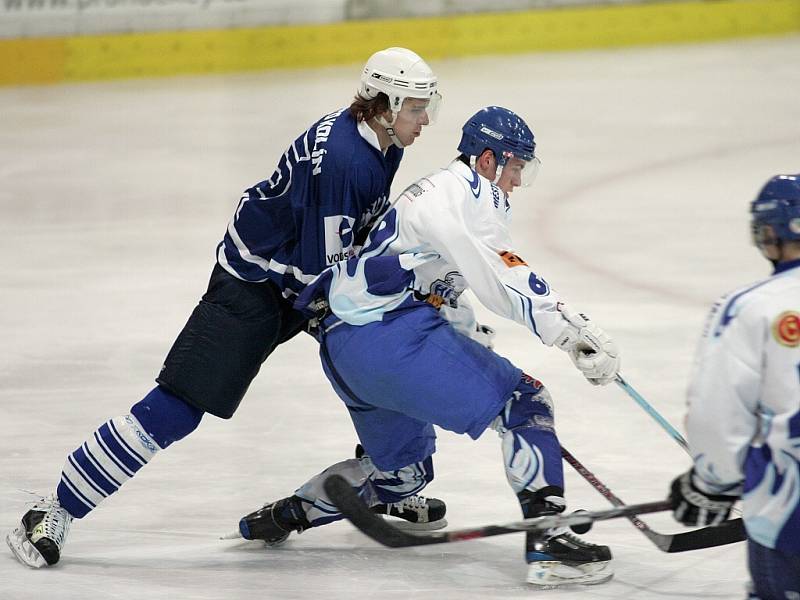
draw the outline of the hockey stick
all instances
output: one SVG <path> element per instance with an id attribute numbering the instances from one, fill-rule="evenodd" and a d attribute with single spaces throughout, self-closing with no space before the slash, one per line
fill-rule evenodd
<path id="1" fill-rule="evenodd" d="M 711 526 L 675 534 L 664 534 L 654 531 L 634 514 L 626 515 L 633 524 L 661 550 L 668 553 L 681 552 L 713 547 L 742 541 L 747 538 L 741 518 L 728 520 L 717 526 Z M 615 507 L 623 507 L 627 505 L 610 490 L 591 472 L 568 451 L 562 445 L 561 450 L 562 456 L 583 478 Z"/>
<path id="2" fill-rule="evenodd" d="M 371 511 L 346 479 L 339 475 L 331 475 L 324 481 L 324 487 L 328 496 L 346 518 L 364 534 L 383 545 L 395 548 L 455 542 L 525 531 L 542 532 L 556 527 L 590 525 L 597 521 L 630 516 L 634 514 L 670 510 L 670 503 L 666 500 L 618 507 L 603 511 L 574 513 L 569 515 L 557 515 L 545 516 L 498 525 L 492 525 L 456 530 L 421 533 L 412 533 L 395 527 Z"/>
<path id="3" fill-rule="evenodd" d="M 651 416 L 691 457 L 691 454 L 688 444 L 684 437 L 654 408 L 626 381 L 620 373 L 616 374 L 615 382 Z"/>
<path id="4" fill-rule="evenodd" d="M 614 381 L 649 414 L 654 418 L 682 448 L 689 456 L 693 458 L 687 441 L 668 421 L 661 416 L 655 408 L 650 405 L 618 372 Z M 741 515 L 741 510 L 733 507 L 732 512 L 737 515 Z"/>

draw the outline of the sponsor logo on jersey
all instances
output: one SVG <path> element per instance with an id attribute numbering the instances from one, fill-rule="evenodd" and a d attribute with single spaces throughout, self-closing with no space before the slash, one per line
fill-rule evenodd
<path id="1" fill-rule="evenodd" d="M 789 347 L 796 347 L 800 346 L 800 313 L 793 311 L 785 311 L 778 316 L 773 323 L 772 328 L 773 335 L 779 344 Z"/>
<path id="2" fill-rule="evenodd" d="M 515 254 L 511 252 L 507 251 L 503 251 L 498 253 L 506 265 L 511 268 L 521 266 L 527 266 L 527 264 L 522 258 Z"/>
<path id="3" fill-rule="evenodd" d="M 421 197 L 426 192 L 436 187 L 428 178 L 421 178 L 421 179 L 410 185 L 400 194 L 412 202 L 416 199 Z"/>
<path id="4" fill-rule="evenodd" d="M 403 193 L 408 196 L 408 195 L 413 196 L 413 198 L 409 198 L 412 202 L 414 198 L 420 197 L 424 192 L 424 191 L 420 185 L 416 183 L 412 183 Z"/>
<path id="5" fill-rule="evenodd" d="M 444 304 L 456 309 L 458 298 L 466 287 L 465 281 L 460 272 L 457 271 L 447 272 L 443 279 L 437 279 L 431 283 L 426 301 L 438 308 Z"/>
<path id="6" fill-rule="evenodd" d="M 341 215 L 324 217 L 325 249 L 325 255 L 326 265 L 329 266 L 341 261 L 351 258 L 354 254 L 353 246 L 354 242 L 354 232 L 353 227 L 356 220 L 351 216 Z"/>

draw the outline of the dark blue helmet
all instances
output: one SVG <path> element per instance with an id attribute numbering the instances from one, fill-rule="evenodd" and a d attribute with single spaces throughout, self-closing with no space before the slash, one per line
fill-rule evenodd
<path id="1" fill-rule="evenodd" d="M 533 161 L 535 154 L 535 146 L 534 135 L 523 119 L 510 110 L 496 106 L 490 106 L 480 110 L 465 123 L 462 129 L 463 134 L 457 149 L 466 156 L 478 156 L 487 148 L 493 151 L 498 164 L 505 165 L 508 159 L 513 156 L 526 161 Z"/>
<path id="2" fill-rule="evenodd" d="M 752 230 L 755 243 L 760 247 L 780 241 L 795 241 L 800 240 L 800 175 L 778 175 L 773 177 L 767 182 L 751 205 Z M 766 229 L 765 226 L 769 226 L 771 230 Z"/>
<path id="3" fill-rule="evenodd" d="M 462 128 L 462 137 L 457 149 L 466 157 L 477 157 L 487 149 L 492 151 L 499 169 L 504 167 L 510 158 L 517 158 L 526 162 L 521 174 L 522 186 L 530 185 L 536 175 L 540 163 L 535 154 L 535 145 L 534 134 L 523 119 L 508 109 L 496 106 L 490 106 L 480 110 L 467 121 Z"/>

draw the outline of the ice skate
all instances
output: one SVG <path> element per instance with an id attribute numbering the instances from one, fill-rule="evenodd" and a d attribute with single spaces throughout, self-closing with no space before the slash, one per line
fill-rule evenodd
<path id="1" fill-rule="evenodd" d="M 59 561 L 61 553 L 66 541 L 72 519 L 71 515 L 61 507 L 56 497 L 53 495 L 37 501 L 28 512 L 23 516 L 19 525 L 6 535 L 6 542 L 18 560 L 29 567 L 38 568 L 55 565 Z"/>
<path id="2" fill-rule="evenodd" d="M 249 540 L 263 540 L 267 546 L 277 546 L 283 544 L 292 532 L 301 533 L 310 526 L 297 496 L 293 496 L 266 504 L 262 508 L 247 515 L 240 520 L 239 531 L 242 538 Z"/>
<path id="3" fill-rule="evenodd" d="M 446 505 L 442 500 L 417 495 L 408 497 L 397 503 L 375 505 L 370 508 L 374 513 L 384 516 L 396 518 L 400 520 L 392 519 L 393 525 L 401 529 L 414 530 L 435 530 L 444 528 L 447 524 L 445 517 Z"/>
<path id="4" fill-rule="evenodd" d="M 439 499 L 416 495 L 405 498 L 399 502 L 395 503 L 372 505 L 371 510 L 376 514 L 399 519 L 392 519 L 393 525 L 401 529 L 422 531 L 427 530 L 437 530 L 446 527 L 447 523 L 445 518 L 446 508 L 445 502 Z M 366 454 L 361 444 L 357 444 L 355 450 L 355 458 L 360 459 Z"/>
<path id="5" fill-rule="evenodd" d="M 612 557 L 609 547 L 587 543 L 575 535 L 566 531 L 542 538 L 540 533 L 536 537 L 531 531 L 526 536 L 526 560 L 528 564 L 527 582 L 540 588 L 553 588 L 568 585 L 589 585 L 602 583 L 611 579 L 613 575 L 610 563 Z"/>
<path id="6" fill-rule="evenodd" d="M 612 578 L 614 572 L 610 566 L 612 555 L 608 547 L 585 542 L 564 526 L 544 532 L 527 532 L 526 537 L 526 561 L 528 565 L 527 582 L 541 589 L 547 589 L 570 585 L 589 585 L 602 583 Z M 536 492 L 524 491 L 518 494 L 524 515 L 529 518 L 561 514 L 565 509 L 566 505 L 561 488 L 547 487 Z"/>

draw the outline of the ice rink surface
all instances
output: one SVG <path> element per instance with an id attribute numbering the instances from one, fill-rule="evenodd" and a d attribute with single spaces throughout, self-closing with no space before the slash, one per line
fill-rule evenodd
<path id="1" fill-rule="evenodd" d="M 21 490 L 48 493 L 55 488 L 65 456 L 107 418 L 123 414 L 150 389 L 163 358 L 206 286 L 216 249 L 243 189 L 267 177 L 289 141 L 320 116 L 350 102 L 361 65 L 323 70 L 0 89 L 0 526 L 6 534 L 34 498 Z M 587 313 L 619 341 L 626 378 L 669 420 L 681 429 L 687 379 L 694 347 L 709 305 L 724 291 L 767 275 L 770 267 L 749 244 L 747 205 L 772 174 L 800 171 L 800 36 L 699 45 L 435 61 L 445 99 L 440 119 L 408 150 L 393 191 L 454 158 L 462 122 L 484 104 L 502 104 L 520 113 L 534 129 L 544 167 L 534 186 L 514 194 L 514 232 L 518 253 L 576 308 Z M 288 495 L 307 477 L 351 454 L 356 439 L 347 414 L 321 374 L 314 341 L 305 335 L 276 350 L 231 421 L 206 417 L 196 433 L 169 448 L 91 516 L 74 523 L 62 562 L 54 570 L 28 571 L 0 546 L 0 600 L 339 598 L 487 598 L 720 599 L 744 598 L 745 544 L 680 554 L 662 554 L 625 519 L 599 524 L 585 538 L 613 547 L 616 577 L 606 585 L 540 593 L 526 588 L 521 534 L 406 551 L 381 548 L 344 522 L 308 532 L 269 552 L 258 543 L 217 540 L 263 502 Z M 660 499 L 674 476 L 688 467 L 688 456 L 616 386 L 597 390 L 584 381 L 563 353 L 543 346 L 523 328 L 482 311 L 481 318 L 498 329 L 497 350 L 548 385 L 556 404 L 556 424 L 562 443 L 627 503 Z M 476 442 L 442 431 L 430 494 L 447 500 L 451 527 L 464 527 L 519 519 L 518 506 L 504 479 L 498 438 L 491 431 Z M 570 508 L 607 508 L 608 502 L 565 465 Z M 683 531 L 664 513 L 643 519 L 660 532 Z"/>

